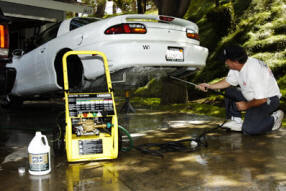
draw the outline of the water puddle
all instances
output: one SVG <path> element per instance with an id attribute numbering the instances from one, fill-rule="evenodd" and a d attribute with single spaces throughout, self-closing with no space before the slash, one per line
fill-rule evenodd
<path id="1" fill-rule="evenodd" d="M 249 137 L 240 133 L 231 133 L 224 130 L 220 130 L 207 135 L 208 146 L 193 152 L 176 152 L 164 153 L 164 157 L 157 157 L 144 154 L 134 149 L 129 152 L 121 152 L 117 160 L 94 161 L 79 163 L 67 163 L 65 152 L 53 152 L 53 146 L 51 142 L 52 152 L 52 170 L 50 174 L 43 176 L 32 176 L 28 174 L 27 147 L 35 132 L 39 130 L 48 137 L 50 141 L 54 139 L 54 133 L 57 128 L 56 118 L 62 111 L 62 105 L 56 104 L 42 104 L 38 105 L 30 104 L 24 106 L 24 110 L 13 112 L 1 112 L 0 121 L 0 180 L 1 188 L 8 188 L 4 190 L 111 190 L 140 190 L 145 191 L 156 190 L 205 190 L 211 191 L 220 190 L 286 190 L 286 152 L 284 152 L 286 141 L 286 132 L 283 128 L 278 132 L 271 133 L 266 135 Z M 222 120 L 206 116 L 192 115 L 180 113 L 167 113 L 144 110 L 137 113 L 119 115 L 119 124 L 128 130 L 133 138 L 135 145 L 146 143 L 159 143 L 191 137 L 196 137 L 208 129 L 215 128 Z M 24 173 L 19 172 L 20 168 L 24 168 Z"/>

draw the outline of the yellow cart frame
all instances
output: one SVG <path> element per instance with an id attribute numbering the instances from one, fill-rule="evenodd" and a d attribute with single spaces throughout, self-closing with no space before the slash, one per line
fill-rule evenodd
<path id="1" fill-rule="evenodd" d="M 118 157 L 118 121 L 113 92 L 112 91 L 112 86 L 110 74 L 107 59 L 104 53 L 97 51 L 70 51 L 65 53 L 62 59 L 63 61 L 63 68 L 64 86 L 65 102 L 66 124 L 65 140 L 66 148 L 67 160 L 70 162 L 84 161 L 93 160 L 114 159 Z M 67 57 L 71 55 L 83 55 L 100 56 L 103 60 L 105 71 L 108 92 L 104 93 L 78 93 L 70 92 L 69 89 L 67 63 Z M 94 113 L 87 113 L 84 115 L 70 116 L 69 103 L 69 96 L 77 96 L 83 94 L 88 94 L 92 96 L 96 96 L 97 94 L 101 94 L 111 95 L 114 114 L 105 116 L 98 116 Z M 89 135 L 77 136 L 73 133 L 72 126 L 72 119 L 75 118 L 82 119 L 87 118 L 91 118 L 106 117 L 112 118 L 111 120 L 110 133 L 101 132 L 100 134 L 96 135 Z M 102 149 L 102 153 L 96 153 L 80 154 L 79 150 L 81 146 L 79 144 L 80 141 L 95 141 L 100 140 Z"/>

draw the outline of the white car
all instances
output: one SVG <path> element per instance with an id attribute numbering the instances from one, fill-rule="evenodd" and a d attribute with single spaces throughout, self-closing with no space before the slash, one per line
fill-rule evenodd
<path id="1" fill-rule="evenodd" d="M 58 92 L 63 89 L 62 57 L 65 52 L 72 50 L 94 50 L 103 52 L 107 56 L 109 67 L 113 81 L 121 81 L 120 85 L 135 86 L 142 83 L 145 77 L 149 75 L 164 71 L 171 73 L 179 70 L 180 72 L 194 70 L 205 66 L 207 55 L 208 57 L 208 49 L 200 46 L 198 31 L 198 26 L 192 22 L 183 19 L 165 16 L 151 15 L 135 15 L 123 15 L 105 19 L 89 18 L 76 18 L 68 19 L 49 28 L 40 35 L 31 49 L 23 54 L 14 55 L 12 61 L 9 67 L 16 69 L 16 78 L 11 92 L 7 97 L 7 104 L 12 101 L 12 98 L 19 97 L 26 98 Z M 100 77 L 104 75 L 103 64 L 97 64 L 103 61 L 96 57 L 73 56 L 68 59 L 69 77 L 70 88 L 74 88 L 91 89 L 101 84 Z M 115 88 L 120 83 L 112 84 Z"/>

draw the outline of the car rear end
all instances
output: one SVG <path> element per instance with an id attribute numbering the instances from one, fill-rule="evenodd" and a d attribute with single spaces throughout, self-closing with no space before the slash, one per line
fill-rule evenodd
<path id="1" fill-rule="evenodd" d="M 196 24 L 187 20 L 167 16 L 149 15 L 137 15 L 125 15 L 114 17 L 101 21 L 100 27 L 96 29 L 101 31 L 100 36 L 94 36 L 94 39 L 100 39 L 93 43 L 91 39 L 88 46 L 82 47 L 85 49 L 96 50 L 104 52 L 107 56 L 111 72 L 129 68 L 137 68 L 142 74 L 142 67 L 163 68 L 172 68 L 176 69 L 179 67 L 194 70 L 205 66 L 208 53 L 208 49 L 200 46 L 198 28 Z M 85 69 L 85 75 L 88 79 L 92 79 L 95 71 L 99 72 L 88 60 Z"/>
<path id="2" fill-rule="evenodd" d="M 108 47 L 109 51 L 106 51 L 107 55 L 110 52 L 110 57 L 116 60 L 116 62 L 121 61 L 121 64 L 131 64 L 149 66 L 179 66 L 204 67 L 208 53 L 207 49 L 200 46 L 198 28 L 196 24 L 186 20 L 172 17 L 149 15 L 125 15 L 120 18 L 121 22 L 117 25 L 115 20 L 114 23 L 104 31 L 105 36 L 104 47 Z"/>

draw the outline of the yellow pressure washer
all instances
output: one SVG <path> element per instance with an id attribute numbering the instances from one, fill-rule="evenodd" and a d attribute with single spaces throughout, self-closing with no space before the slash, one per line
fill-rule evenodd
<path id="1" fill-rule="evenodd" d="M 118 157 L 118 121 L 112 88 L 111 79 L 106 56 L 102 52 L 94 51 L 70 51 L 64 54 L 63 59 L 64 92 L 65 96 L 66 129 L 65 135 L 65 139 L 67 159 L 70 162 L 84 161 L 93 160 L 114 159 Z M 79 55 L 98 56 L 102 58 L 104 66 L 108 92 L 100 93 L 80 93 L 70 92 L 69 88 L 67 68 L 67 57 L 71 55 Z"/>

